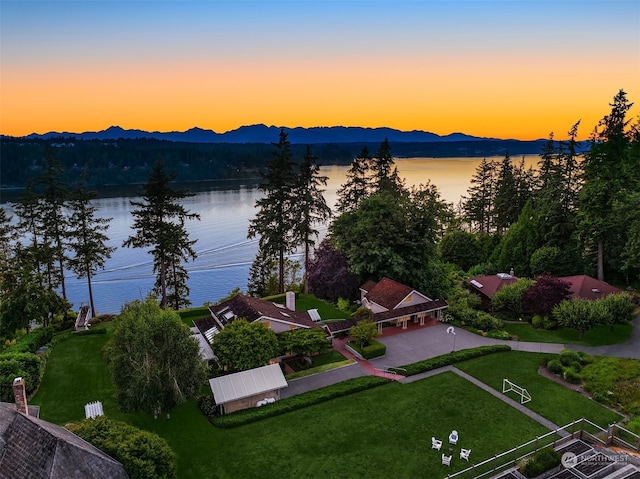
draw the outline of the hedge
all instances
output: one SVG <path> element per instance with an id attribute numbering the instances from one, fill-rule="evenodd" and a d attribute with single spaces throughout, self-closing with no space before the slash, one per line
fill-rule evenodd
<path id="1" fill-rule="evenodd" d="M 0 401 L 5 402 L 14 402 L 13 387 L 13 380 L 17 377 L 23 377 L 27 395 L 33 394 L 39 386 L 44 370 L 44 362 L 37 355 L 30 353 L 3 353 L 0 357 Z"/>
<path id="2" fill-rule="evenodd" d="M 107 334 L 107 329 L 105 328 L 99 328 L 97 329 L 91 329 L 75 331 L 71 334 L 80 336 L 81 335 L 90 335 L 103 334 Z"/>
<path id="3" fill-rule="evenodd" d="M 53 329 L 50 327 L 41 327 L 36 329 L 24 336 L 13 345 L 3 351 L 1 354 L 9 353 L 35 353 L 39 348 L 48 344 L 51 342 L 53 335 Z"/>
<path id="4" fill-rule="evenodd" d="M 348 346 L 357 352 L 366 360 L 371 359 L 382 356 L 386 355 L 386 345 L 378 341 L 371 339 L 369 342 L 370 344 L 362 348 L 358 346 L 356 342 L 350 342 Z"/>
<path id="5" fill-rule="evenodd" d="M 559 452 L 549 447 L 550 448 L 545 448 L 538 451 L 532 456 L 525 461 L 521 468 L 521 472 L 527 477 L 531 478 L 539 476 L 548 471 L 560 465 L 561 461 L 561 456 Z"/>
<path id="6" fill-rule="evenodd" d="M 502 345 L 484 346 L 457 351 L 403 366 L 395 369 L 399 370 L 403 375 L 408 376 L 414 375 L 467 360 L 495 353 L 511 351 L 510 345 Z"/>
<path id="7" fill-rule="evenodd" d="M 327 401 L 333 399 L 389 383 L 387 379 L 376 376 L 364 376 L 345 381 L 274 402 L 258 408 L 251 408 L 220 416 L 208 417 L 212 424 L 220 428 L 232 428 L 251 423 L 263 419 L 283 414 Z"/>

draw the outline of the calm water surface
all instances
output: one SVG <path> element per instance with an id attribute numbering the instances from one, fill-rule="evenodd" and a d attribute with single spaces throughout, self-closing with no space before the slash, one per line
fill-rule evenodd
<path id="1" fill-rule="evenodd" d="M 249 222 L 255 215 L 254 204 L 261 194 L 255 188 L 242 186 L 227 190 L 214 190 L 199 192 L 185 201 L 185 207 L 201 216 L 201 221 L 188 221 L 187 226 L 191 239 L 197 239 L 195 247 L 198 257 L 194 262 L 186 264 L 189 274 L 190 299 L 193 306 L 199 306 L 208 301 L 214 302 L 223 297 L 236 287 L 246 290 L 249 269 L 257 250 L 257 239 L 247 240 L 246 236 Z M 107 234 L 110 238 L 108 245 L 118 247 L 106 264 L 104 270 L 98 271 L 93 280 L 94 301 L 98 313 L 118 313 L 125 302 L 145 297 L 152 287 L 154 280 L 151 257 L 145 250 L 121 247 L 122 243 L 132 232 L 131 227 L 133 223 L 130 201 L 140 198 L 120 196 L 96 199 L 99 217 L 112 218 Z M 408 187 L 429 182 L 437 186 L 444 201 L 456 204 L 466 192 L 471 178 L 482 158 L 452 158 L 446 159 L 413 158 L 395 160 L 400 176 Z M 321 173 L 329 178 L 325 195 L 328 204 L 333 207 L 337 198 L 336 191 L 344 183 L 347 166 L 332 166 L 322 167 Z M 68 297 L 76 310 L 81 302 L 89 301 L 86 280 L 80 280 L 68 272 L 67 287 Z M 536 155 L 525 156 L 525 165 L 535 165 L 540 158 Z M 12 215 L 11 204 L 3 204 L 7 208 Z M 327 231 L 325 226 L 319 228 L 322 234 Z"/>

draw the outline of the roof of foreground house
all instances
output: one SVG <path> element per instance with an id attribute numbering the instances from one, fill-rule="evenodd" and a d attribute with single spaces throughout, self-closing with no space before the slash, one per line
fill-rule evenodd
<path id="1" fill-rule="evenodd" d="M 580 298 L 593 300 L 607 296 L 611 294 L 615 294 L 622 293 L 623 291 L 603 281 L 600 281 L 592 277 L 584 275 L 575 275 L 573 276 L 560 277 L 559 279 L 569 284 L 572 298 L 580 297 Z"/>
<path id="2" fill-rule="evenodd" d="M 14 403 L 0 403 L 0 479 L 20 478 L 25 479 L 128 479 L 129 477 L 121 464 L 117 461 L 63 427 L 20 413 Z"/>
<path id="3" fill-rule="evenodd" d="M 375 303 L 389 310 L 396 308 L 407 296 L 414 292 L 423 295 L 412 288 L 384 276 L 380 281 L 376 283 L 369 281 L 363 285 L 360 289 L 367 292 L 364 296 L 368 301 Z M 430 299 L 425 296 L 425 299 Z"/>
<path id="4" fill-rule="evenodd" d="M 465 280 L 472 288 L 489 298 L 492 298 L 494 294 L 506 285 L 514 283 L 518 281 L 518 278 L 506 273 L 497 273 L 499 274 L 472 278 Z"/>

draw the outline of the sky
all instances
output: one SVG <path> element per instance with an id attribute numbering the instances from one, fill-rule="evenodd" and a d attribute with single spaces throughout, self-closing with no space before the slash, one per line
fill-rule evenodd
<path id="1" fill-rule="evenodd" d="M 455 132 L 486 137 L 528 139 L 547 138 L 552 131 L 559 140 L 580 119 L 579 138 L 587 138 L 600 119 L 610 111 L 609 103 L 621 88 L 636 105 L 628 114 L 635 119 L 640 110 L 640 0 L 432 1 L 331 1 L 234 1 L 82 0 L 64 1 L 0 0 L 0 134 L 16 136 L 53 131 L 99 131 L 113 125 L 151 131 L 183 131 L 196 126 L 222 133 L 244 125 L 261 124 L 290 127 L 336 126 L 389 127 L 404 130 L 422 130 L 444 135 Z"/>

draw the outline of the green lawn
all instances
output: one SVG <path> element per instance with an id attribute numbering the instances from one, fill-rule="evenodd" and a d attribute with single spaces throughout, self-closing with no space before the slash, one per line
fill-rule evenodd
<path id="1" fill-rule="evenodd" d="M 346 319 L 349 317 L 349 313 L 339 310 L 331 304 L 325 301 L 321 300 L 310 294 L 298 293 L 300 294 L 296 294 L 296 311 L 306 311 L 310 309 L 317 309 L 320 315 L 323 320 L 340 319 Z M 285 304 L 285 295 L 279 295 L 267 298 L 271 301 L 283 304 Z"/>
<path id="2" fill-rule="evenodd" d="M 431 435 L 444 439 L 453 428 L 460 432 L 460 446 L 473 449 L 472 460 L 477 462 L 546 432 L 542 426 L 456 375 L 447 373 L 405 385 L 394 383 L 231 430 L 216 429 L 202 415 L 193 400 L 175 409 L 170 420 L 153 418 L 145 414 L 124 414 L 119 412 L 113 398 L 114 391 L 101 351 L 108 335 L 73 336 L 56 345 L 52 352 L 40 390 L 31 403 L 41 405 L 42 419 L 61 424 L 84 418 L 84 403 L 101 399 L 108 416 L 157 433 L 166 439 L 177 454 L 179 478 L 302 478 L 333 477 L 337 478 L 438 477 L 466 466 L 455 458 L 450 470 L 440 464 L 440 454 L 430 448 Z"/>
<path id="3" fill-rule="evenodd" d="M 186 309 L 178 312 L 183 323 L 190 327 L 194 327 L 193 321 L 195 320 L 207 318 L 211 316 L 209 309 L 205 306 L 202 307 Z"/>
<path id="4" fill-rule="evenodd" d="M 330 364 L 345 361 L 346 359 L 339 351 L 331 350 L 331 351 L 311 357 L 311 364 L 301 360 L 301 358 L 297 358 L 287 361 L 287 363 L 295 372 Z"/>
<path id="5" fill-rule="evenodd" d="M 545 357 L 552 358 L 556 355 L 513 351 L 495 354 L 456 364 L 459 369 L 464 371 L 482 381 L 491 387 L 501 392 L 503 379 L 505 378 L 528 390 L 532 399 L 526 406 L 559 426 L 563 426 L 577 419 L 584 417 L 603 427 L 623 419 L 620 415 L 577 393 L 561 385 L 540 376 L 537 372 L 539 366 Z M 518 396 L 514 393 L 509 393 L 513 399 L 519 400 Z"/>
<path id="6" fill-rule="evenodd" d="M 599 327 L 586 332 L 583 338 L 579 340 L 577 331 L 572 329 L 545 330 L 533 328 L 529 323 L 510 323 L 506 322 L 504 328 L 509 334 L 517 336 L 520 341 L 568 344 L 574 344 L 588 346 L 598 346 L 615 344 L 627 341 L 630 337 L 632 330 L 632 324 L 619 325 L 615 325 L 612 332 L 608 326 Z"/>

